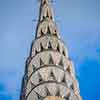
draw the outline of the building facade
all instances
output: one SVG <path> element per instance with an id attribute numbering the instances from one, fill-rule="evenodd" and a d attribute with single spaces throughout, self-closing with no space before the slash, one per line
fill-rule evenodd
<path id="1" fill-rule="evenodd" d="M 22 86 L 20 100 L 82 100 L 80 95 L 78 83 L 75 77 L 75 73 L 73 64 L 71 60 L 69 59 L 68 52 L 65 47 L 63 42 L 60 38 L 56 23 L 54 22 L 54 18 L 52 8 L 51 8 L 48 0 L 41 0 L 40 8 L 39 17 L 38 23 L 36 31 L 35 40 L 32 41 L 32 43 L 29 57 L 27 58 L 25 70 L 25 74 L 22 81 Z"/>

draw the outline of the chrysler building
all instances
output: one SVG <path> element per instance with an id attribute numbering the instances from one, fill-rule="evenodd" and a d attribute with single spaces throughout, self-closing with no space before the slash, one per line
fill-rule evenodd
<path id="1" fill-rule="evenodd" d="M 25 71 L 22 82 L 20 97 L 20 100 L 82 100 L 81 96 L 80 95 L 79 87 L 75 74 L 73 63 L 69 58 L 67 49 L 66 49 L 64 44 L 60 37 L 60 35 L 56 24 L 54 20 L 54 16 L 52 8 L 51 8 L 49 0 L 39 0 L 41 1 L 40 6 L 38 22 L 36 30 L 35 38 L 32 42 L 29 56 L 27 59 L 25 69 Z"/>

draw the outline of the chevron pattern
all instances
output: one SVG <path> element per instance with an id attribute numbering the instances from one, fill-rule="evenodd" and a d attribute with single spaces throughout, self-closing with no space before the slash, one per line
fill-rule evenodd
<path id="1" fill-rule="evenodd" d="M 75 76 L 75 73 L 72 61 L 69 59 L 68 52 L 65 47 L 64 44 L 64 43 L 60 38 L 56 23 L 54 21 L 53 12 L 49 4 L 49 1 L 47 0 L 41 0 L 40 8 L 39 19 L 38 24 L 36 30 L 36 34 L 35 39 L 32 43 L 30 51 L 30 54 L 26 62 L 25 74 L 23 80 L 21 98 L 20 100 L 82 100 L 80 94 L 78 83 Z M 53 99 L 54 98 L 56 99 Z"/>

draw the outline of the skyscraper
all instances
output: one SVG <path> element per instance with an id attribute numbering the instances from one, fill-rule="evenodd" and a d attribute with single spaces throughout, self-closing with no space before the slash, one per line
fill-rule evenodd
<path id="1" fill-rule="evenodd" d="M 78 83 L 75 77 L 75 73 L 73 64 L 71 60 L 69 59 L 68 52 L 65 47 L 63 42 L 60 38 L 56 23 L 54 22 L 54 18 L 52 8 L 51 8 L 48 0 L 41 0 L 39 16 L 39 18 L 36 31 L 35 40 L 32 41 L 32 43 L 29 57 L 27 59 L 26 63 L 25 74 L 22 81 L 22 86 L 20 100 L 81 100 Z"/>

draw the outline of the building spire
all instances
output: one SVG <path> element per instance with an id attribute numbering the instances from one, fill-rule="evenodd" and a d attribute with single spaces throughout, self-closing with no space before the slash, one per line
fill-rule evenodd
<path id="1" fill-rule="evenodd" d="M 48 5 L 49 1 L 47 0 L 41 0 L 42 2 L 42 4 L 47 3 Z"/>
<path id="2" fill-rule="evenodd" d="M 49 1 L 47 0 L 41 0 L 40 8 L 39 19 L 36 32 L 36 40 L 33 41 L 31 47 L 30 54 L 26 62 L 25 74 L 23 78 L 22 83 L 21 95 L 20 100 L 82 100 L 80 96 L 79 89 L 77 81 L 75 77 L 74 69 L 72 61 L 69 59 L 68 52 L 65 47 L 63 41 L 60 39 L 59 38 L 57 27 L 53 19 L 53 12 L 49 4 Z"/>
<path id="3" fill-rule="evenodd" d="M 51 8 L 48 0 L 41 0 L 40 11 L 40 16 L 39 21 L 41 21 L 45 19 L 46 18 L 48 18 L 50 20 L 51 19 L 52 21 L 53 17 L 53 12 Z"/>
<path id="4" fill-rule="evenodd" d="M 36 32 L 36 38 L 40 37 L 44 35 L 48 34 L 48 28 L 50 31 L 49 35 L 54 35 L 58 37 L 59 37 L 59 36 L 56 24 L 54 21 L 53 11 L 48 0 L 41 0 L 40 9 L 39 14 L 39 18 Z"/>

